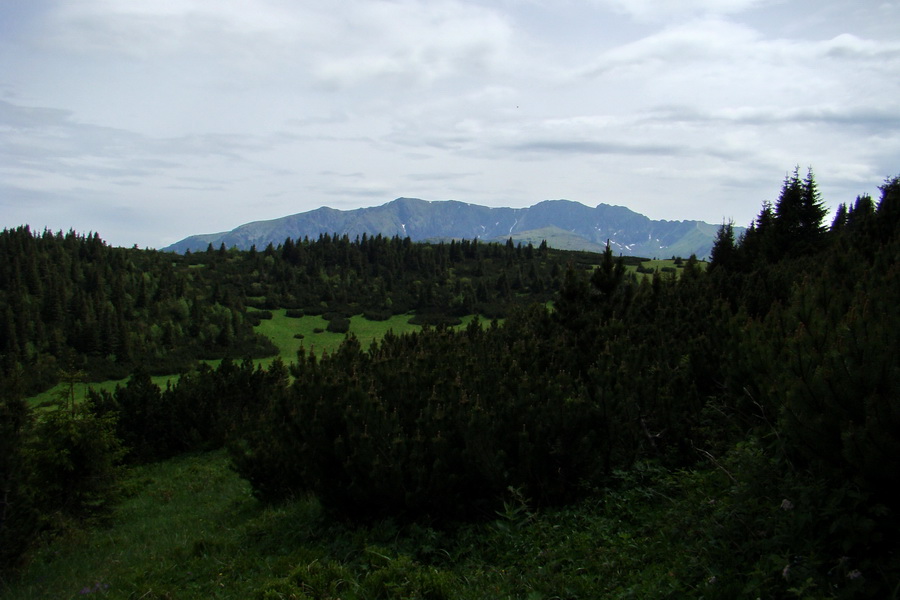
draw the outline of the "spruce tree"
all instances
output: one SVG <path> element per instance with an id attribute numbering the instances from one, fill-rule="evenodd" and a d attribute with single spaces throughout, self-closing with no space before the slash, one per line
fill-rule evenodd
<path id="1" fill-rule="evenodd" d="M 784 258 L 807 255 L 816 252 L 822 247 L 823 237 L 826 231 L 823 221 L 827 211 L 821 199 L 812 170 L 808 171 L 807 176 L 801 180 L 798 166 L 791 176 L 785 179 L 779 198 L 775 205 L 774 236 L 776 261 Z"/>
<path id="2" fill-rule="evenodd" d="M 714 270 L 720 268 L 724 268 L 729 269 L 733 267 L 736 259 L 736 246 L 733 225 L 733 221 L 729 221 L 723 224 L 718 231 L 711 252 L 709 269 Z"/>

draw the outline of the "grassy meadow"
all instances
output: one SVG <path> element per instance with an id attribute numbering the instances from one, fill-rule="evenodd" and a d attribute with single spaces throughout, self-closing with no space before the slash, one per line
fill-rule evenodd
<path id="1" fill-rule="evenodd" d="M 686 261 L 685 259 L 678 260 L 674 259 L 653 259 L 641 262 L 641 267 L 645 270 L 660 271 L 662 275 L 670 274 L 679 277 L 683 271 L 683 266 Z M 652 278 L 654 274 L 645 272 L 644 273 L 638 272 L 637 266 L 631 265 L 626 265 L 626 272 L 635 274 L 640 280 L 644 278 Z M 707 261 L 698 261 L 699 268 L 705 270 L 708 265 Z"/>
<path id="2" fill-rule="evenodd" d="M 364 526 L 350 526 L 330 519 L 313 500 L 302 498 L 277 505 L 266 505 L 251 497 L 249 485 L 230 470 L 225 452 L 184 456 L 131 470 L 124 484 L 124 499 L 101 525 L 87 530 L 71 529 L 42 547 L 30 564 L 16 579 L 0 584 L 0 596 L 7 600 L 36 600 L 49 598 L 182 599 L 433 598 L 633 598 L 661 593 L 693 595 L 700 591 L 693 580 L 709 580 L 697 561 L 703 557 L 666 551 L 676 532 L 665 525 L 667 513 L 677 500 L 660 495 L 660 486 L 608 493 L 603 500 L 543 513 L 532 513 L 524 497 L 491 520 L 448 530 L 383 521 Z"/>
<path id="3" fill-rule="evenodd" d="M 284 309 L 271 311 L 274 318 L 262 320 L 256 331 L 270 338 L 279 349 L 279 356 L 286 364 L 295 361 L 299 348 L 304 347 L 311 353 L 334 352 L 345 339 L 346 334 L 326 331 L 329 322 L 320 316 L 309 315 L 298 318 L 287 317 Z M 373 321 L 365 319 L 362 315 L 351 316 L 349 333 L 356 337 L 363 348 L 368 348 L 373 341 L 381 339 L 388 331 L 401 335 L 408 332 L 420 330 L 421 326 L 408 323 L 413 314 L 395 315 L 385 321 Z M 465 328 L 474 318 L 474 314 L 462 318 L 462 324 L 457 327 Z M 275 357 L 259 360 L 262 365 L 269 365 Z"/>

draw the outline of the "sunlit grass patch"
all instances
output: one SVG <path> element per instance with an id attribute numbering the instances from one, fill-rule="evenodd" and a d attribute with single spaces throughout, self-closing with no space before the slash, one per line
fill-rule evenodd
<path id="1" fill-rule="evenodd" d="M 639 278 L 652 278 L 655 271 L 662 275 L 679 278 L 688 259 L 669 259 L 658 259 L 646 260 L 641 263 L 640 268 L 635 265 L 626 265 L 626 273 L 634 273 Z M 709 264 L 705 261 L 697 261 L 697 267 L 701 270 L 705 270 Z"/>
<path id="2" fill-rule="evenodd" d="M 335 352 L 347 335 L 327 331 L 328 321 L 319 315 L 307 315 L 300 318 L 286 317 L 286 310 L 273 310 L 273 319 L 263 319 L 256 328 L 257 332 L 268 337 L 279 349 L 279 356 L 284 362 L 289 363 L 295 360 L 299 349 L 303 347 L 314 353 Z M 409 315 L 395 315 L 385 321 L 368 321 L 360 315 L 351 317 L 350 332 L 358 338 L 363 347 L 368 347 L 373 340 L 382 338 L 389 329 L 399 333 L 419 329 L 408 323 Z M 260 361 L 263 365 L 270 364 L 273 358 Z"/>
<path id="3" fill-rule="evenodd" d="M 335 352 L 346 337 L 346 334 L 327 331 L 328 321 L 317 315 L 307 315 L 300 318 L 287 317 L 285 309 L 271 311 L 274 318 L 262 320 L 256 328 L 257 332 L 268 337 L 279 349 L 279 357 L 286 363 L 294 362 L 298 351 L 302 346 L 311 353 Z M 369 320 L 362 315 L 351 316 L 349 333 L 356 337 L 363 348 L 368 348 L 373 341 L 382 339 L 389 330 L 398 335 L 420 330 L 420 326 L 409 323 L 412 314 L 392 315 L 388 320 L 379 321 Z M 476 316 L 469 315 L 461 318 L 462 322 L 456 329 L 465 328 Z M 272 363 L 273 357 L 259 361 L 264 367 Z"/>

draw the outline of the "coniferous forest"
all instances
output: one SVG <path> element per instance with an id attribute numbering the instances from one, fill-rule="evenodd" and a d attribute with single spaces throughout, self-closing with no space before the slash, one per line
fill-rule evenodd
<path id="1" fill-rule="evenodd" d="M 220 452 L 262 506 L 285 506 L 304 497 L 320 506 L 322 523 L 357 533 L 383 527 L 418 535 L 415 547 L 389 559 L 387 550 L 279 550 L 279 562 L 251 587 L 258 598 L 672 597 L 887 598 L 900 596 L 900 467 L 900 309 L 900 176 L 885 180 L 879 198 L 860 196 L 828 216 L 812 172 L 793 171 L 741 236 L 723 224 L 708 264 L 687 258 L 678 273 L 633 271 L 639 260 L 539 247 L 469 241 L 417 245 L 403 238 L 323 236 L 245 251 L 220 247 L 183 255 L 107 246 L 97 234 L 34 232 L 24 227 L 0 233 L 0 430 L 0 562 L 11 583 L 55 533 L 75 527 L 100 527 L 122 499 L 130 471 L 187 455 Z M 295 360 L 260 366 L 252 359 L 275 355 L 274 345 L 253 328 L 278 309 L 295 316 L 323 315 L 333 331 L 345 331 L 352 314 L 374 321 L 407 314 L 425 327 L 412 333 L 389 333 L 366 348 L 350 333 L 336 352 L 300 351 Z M 36 410 L 26 398 L 59 383 L 128 379 L 113 390 L 61 394 L 57 408 Z M 503 552 L 524 573 L 507 588 L 484 573 L 505 573 L 478 544 L 501 534 L 516 543 Z M 580 535 L 600 510 L 618 523 L 616 545 Z M 162 389 L 150 376 L 174 373 L 181 377 Z M 642 573 L 643 582 L 626 585 L 628 569 Z M 528 556 L 525 540 L 539 540 L 543 548 Z M 460 329 L 461 316 L 480 315 Z M 618 575 L 598 570 L 615 563 Z"/>

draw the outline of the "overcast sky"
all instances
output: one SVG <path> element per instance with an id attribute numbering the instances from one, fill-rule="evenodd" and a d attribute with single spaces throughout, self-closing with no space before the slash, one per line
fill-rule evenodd
<path id="1" fill-rule="evenodd" d="M 379 205 L 401 196 L 524 208 L 548 198 L 623 205 L 655 219 L 751 222 L 765 200 L 775 201 L 786 173 L 812 166 L 829 207 L 876 190 L 886 177 L 900 174 L 900 2 L 873 0 L 359 0 L 0 0 L 0 226 L 94 231 L 113 245 L 160 248 L 192 234 L 226 231 L 249 221 L 270 219 L 327 206 L 345 209 Z"/>

